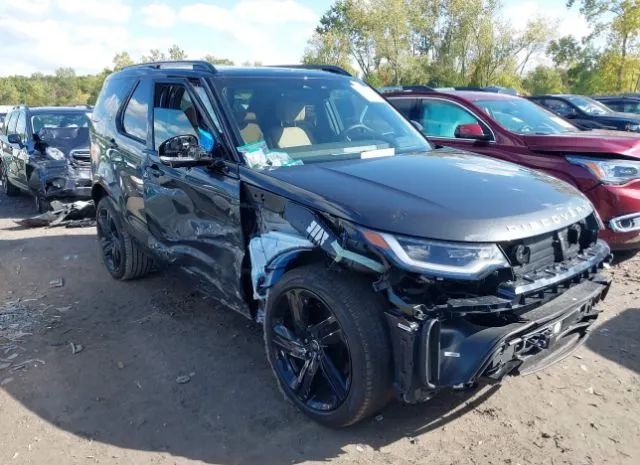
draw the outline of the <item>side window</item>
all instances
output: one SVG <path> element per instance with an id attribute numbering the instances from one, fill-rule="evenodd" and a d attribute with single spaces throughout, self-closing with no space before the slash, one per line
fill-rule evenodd
<path id="1" fill-rule="evenodd" d="M 123 128 L 126 133 L 140 140 L 146 141 L 148 126 L 147 122 L 149 105 L 148 106 L 149 94 L 149 81 L 144 81 L 139 82 L 124 111 L 123 118 Z"/>
<path id="2" fill-rule="evenodd" d="M 214 146 L 214 132 L 207 124 L 200 110 L 196 106 L 184 85 L 172 83 L 156 83 L 154 94 L 153 117 L 154 145 L 156 149 L 165 141 L 172 137 L 180 135 L 193 135 L 197 137 L 201 147 L 207 150 L 212 150 Z"/>
<path id="3" fill-rule="evenodd" d="M 621 108 L 616 111 L 623 111 L 629 113 L 634 113 L 636 114 L 640 113 L 640 103 L 634 102 L 628 102 L 624 103 L 624 108 Z"/>
<path id="4" fill-rule="evenodd" d="M 27 142 L 26 141 L 26 131 L 27 133 L 26 124 L 26 116 L 24 111 L 20 111 L 18 115 L 15 131 L 20 137 L 23 143 Z"/>
<path id="5" fill-rule="evenodd" d="M 417 114 L 417 100 L 410 98 L 399 98 L 395 99 L 391 99 L 390 101 L 395 108 L 408 119 L 418 121 L 419 117 Z"/>
<path id="6" fill-rule="evenodd" d="M 17 120 L 17 112 L 13 111 L 8 116 L 5 125 L 5 134 L 7 135 L 16 133 L 15 132 L 15 128 Z"/>
<path id="7" fill-rule="evenodd" d="M 423 132 L 428 136 L 451 138 L 455 138 L 455 131 L 458 126 L 464 124 L 481 124 L 479 120 L 465 109 L 455 104 L 444 101 L 423 99 L 421 103 L 420 113 L 418 121 L 423 127 Z"/>
<path id="8" fill-rule="evenodd" d="M 93 111 L 91 117 L 93 125 L 98 132 L 102 134 L 107 134 L 115 121 L 118 110 L 123 100 L 128 94 L 131 89 L 134 82 L 132 79 L 116 78 L 107 78 L 104 84 Z"/>
<path id="9" fill-rule="evenodd" d="M 572 107 L 564 101 L 557 99 L 545 99 L 545 106 L 554 112 L 562 116 L 569 115 L 572 111 Z"/>
<path id="10" fill-rule="evenodd" d="M 603 102 L 600 103 L 602 103 L 613 110 L 618 112 L 627 111 L 625 108 L 626 105 L 621 102 L 607 101 Z"/>

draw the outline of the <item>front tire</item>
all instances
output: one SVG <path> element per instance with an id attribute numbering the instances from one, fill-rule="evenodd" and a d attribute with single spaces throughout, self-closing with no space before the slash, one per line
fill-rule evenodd
<path id="1" fill-rule="evenodd" d="M 373 291 L 371 284 L 363 276 L 348 272 L 332 271 L 321 265 L 308 265 L 286 273 L 269 294 L 265 315 L 265 341 L 267 356 L 282 391 L 301 411 L 319 423 L 333 427 L 342 427 L 351 425 L 371 415 L 386 405 L 392 394 L 392 355 L 384 316 L 385 300 Z"/>
<path id="2" fill-rule="evenodd" d="M 153 260 L 143 252 L 133 239 L 123 228 L 121 220 L 114 207 L 112 201 L 109 197 L 105 197 L 100 200 L 96 209 L 97 232 L 101 258 L 112 277 L 119 280 L 129 280 L 143 277 L 151 271 L 153 266 Z"/>
<path id="3" fill-rule="evenodd" d="M 18 196 L 20 193 L 20 189 L 12 184 L 9 179 L 5 169 L 3 167 L 2 172 L 2 180 L 3 190 L 6 195 L 10 197 Z"/>

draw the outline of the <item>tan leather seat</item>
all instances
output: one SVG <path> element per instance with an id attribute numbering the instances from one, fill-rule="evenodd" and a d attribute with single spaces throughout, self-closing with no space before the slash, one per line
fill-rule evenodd
<path id="1" fill-rule="evenodd" d="M 247 112 L 240 104 L 236 104 L 234 108 L 237 123 L 238 123 L 240 134 L 245 144 L 253 143 L 264 140 L 264 134 L 260 127 L 257 123 L 257 119 L 255 113 Z"/>
<path id="2" fill-rule="evenodd" d="M 281 122 L 281 127 L 275 129 L 273 135 L 273 140 L 277 147 L 282 148 L 303 146 L 312 144 L 311 138 L 305 129 L 299 126 L 305 119 L 305 107 L 304 103 L 292 99 L 288 99 L 281 102 L 277 110 L 277 114 Z"/>

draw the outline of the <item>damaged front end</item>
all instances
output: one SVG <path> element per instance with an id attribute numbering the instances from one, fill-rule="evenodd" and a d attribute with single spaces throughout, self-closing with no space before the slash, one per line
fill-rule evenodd
<path id="1" fill-rule="evenodd" d="M 32 158 L 27 174 L 29 187 L 37 198 L 48 200 L 77 199 L 90 199 L 92 180 L 90 156 L 88 149 L 77 149 L 65 154 L 61 150 L 48 148 L 45 152 L 45 156 Z"/>
<path id="2" fill-rule="evenodd" d="M 259 304 L 256 319 L 262 320 L 262 310 L 272 288 L 287 270 L 309 261 L 326 260 L 329 266 L 345 267 L 371 276 L 372 292 L 384 293 L 390 303 L 385 315 L 393 350 L 395 389 L 404 402 L 425 401 L 441 388 L 469 388 L 482 379 L 497 381 L 509 374 L 526 374 L 543 368 L 567 356 L 585 341 L 598 314 L 595 305 L 607 295 L 611 280 L 601 272 L 611 255 L 608 246 L 597 238 L 599 223 L 594 214 L 558 230 L 531 237 L 492 244 L 454 243 L 396 236 L 367 229 L 325 213 L 320 213 L 261 189 L 250 188 L 252 211 L 256 213 L 249 245 L 253 297 Z"/>

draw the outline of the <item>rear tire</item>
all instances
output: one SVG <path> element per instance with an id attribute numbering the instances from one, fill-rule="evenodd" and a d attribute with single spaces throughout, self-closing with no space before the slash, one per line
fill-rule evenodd
<path id="1" fill-rule="evenodd" d="M 2 169 L 2 180 L 3 190 L 5 194 L 6 195 L 10 197 L 18 196 L 20 193 L 20 189 L 12 184 L 9 180 L 6 172 L 5 169 Z"/>
<path id="2" fill-rule="evenodd" d="M 320 264 L 301 267 L 286 273 L 270 292 L 265 314 L 265 342 L 267 357 L 282 391 L 300 410 L 315 421 L 330 427 L 345 427 L 361 421 L 386 405 L 392 396 L 392 354 L 384 314 L 386 307 L 385 299 L 373 291 L 371 284 L 364 276 L 348 272 L 336 272 Z"/>
<path id="3" fill-rule="evenodd" d="M 153 260 L 145 254 L 129 234 L 124 230 L 121 220 L 114 207 L 112 201 L 109 197 L 103 197 L 99 202 L 96 209 L 97 229 L 100 255 L 104 264 L 113 278 L 120 280 L 128 280 L 140 278 L 150 273 L 153 267 Z"/>

